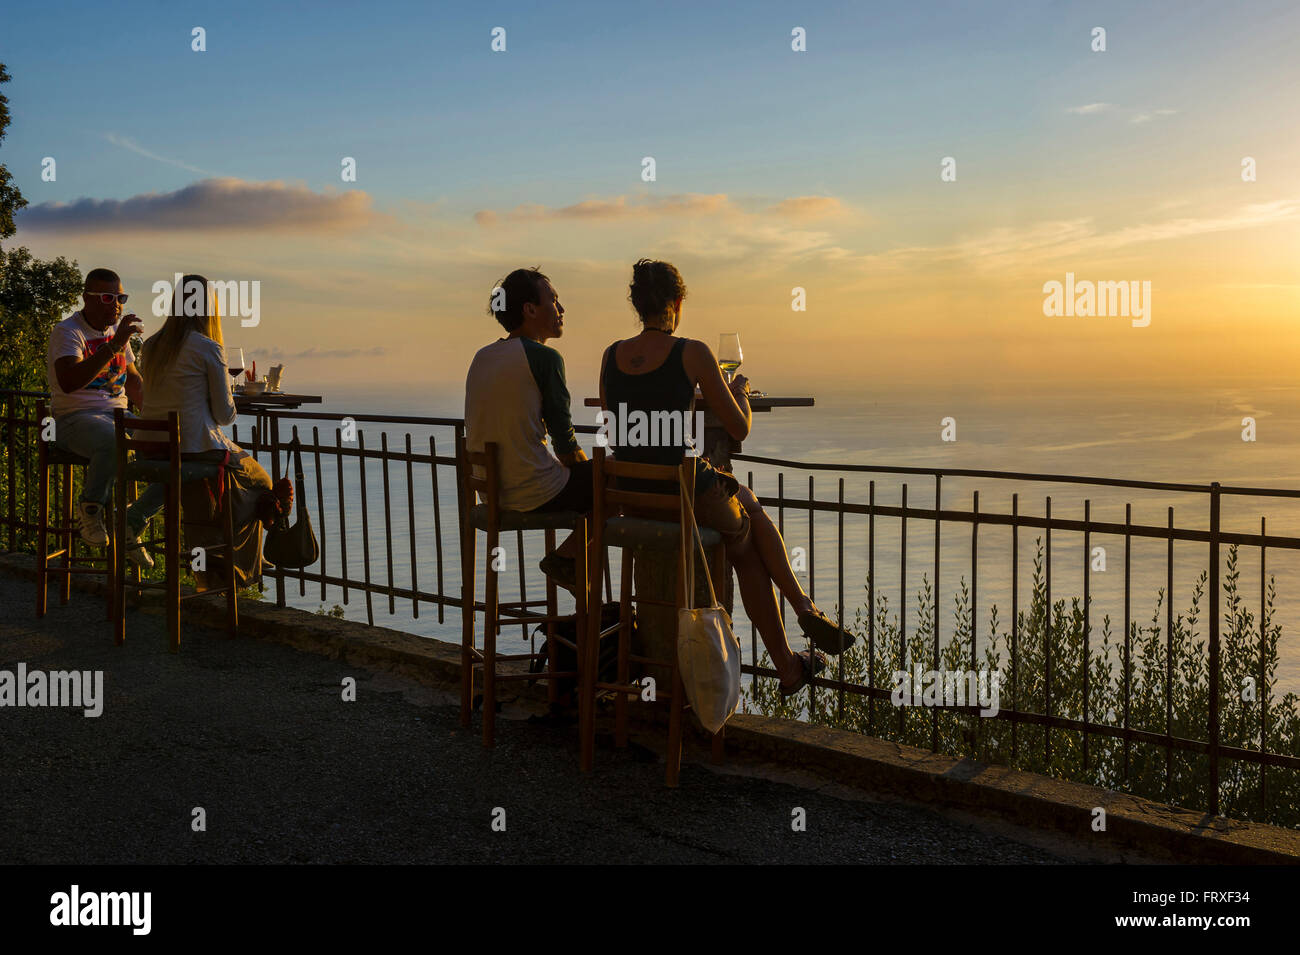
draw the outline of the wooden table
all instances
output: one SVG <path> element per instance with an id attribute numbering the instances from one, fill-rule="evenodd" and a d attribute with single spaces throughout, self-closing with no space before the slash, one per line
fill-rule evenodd
<path id="1" fill-rule="evenodd" d="M 255 421 L 254 442 L 255 449 L 265 441 L 267 417 L 267 412 L 278 410 L 293 410 L 304 404 L 320 404 L 323 400 L 322 396 L 277 392 L 248 395 L 232 392 L 236 409 L 239 414 L 254 416 Z"/>
<path id="2" fill-rule="evenodd" d="M 709 408 L 703 396 L 697 391 L 695 399 L 695 411 L 704 411 L 704 446 L 703 453 L 715 467 L 731 469 L 731 454 L 742 451 L 742 443 L 732 438 Z M 795 397 L 762 395 L 750 397 L 750 408 L 753 413 L 767 413 L 778 407 L 813 407 L 816 400 L 812 397 Z M 585 407 L 600 408 L 600 398 L 587 397 L 583 403 Z"/>
<path id="3" fill-rule="evenodd" d="M 237 411 L 242 414 L 259 414 L 263 411 L 281 409 L 295 409 L 304 404 L 318 404 L 323 402 L 322 396 L 277 392 L 248 395 L 237 392 L 232 392 Z"/>

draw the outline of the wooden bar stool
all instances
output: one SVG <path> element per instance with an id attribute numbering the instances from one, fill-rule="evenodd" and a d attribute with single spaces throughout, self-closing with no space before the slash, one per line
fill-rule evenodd
<path id="1" fill-rule="evenodd" d="M 120 408 L 115 415 L 116 441 L 118 461 L 116 491 L 117 499 L 115 534 L 118 540 L 125 540 L 127 485 L 136 481 L 165 484 L 164 538 L 141 544 L 165 560 L 164 580 L 129 580 L 123 548 L 117 548 L 113 573 L 115 584 L 115 641 L 119 646 L 125 644 L 126 592 L 164 591 L 170 652 L 180 651 L 180 600 L 201 596 L 226 594 L 227 636 L 237 635 L 238 618 L 233 521 L 229 483 L 225 481 L 216 501 L 217 514 L 213 521 L 189 521 L 190 526 L 213 526 L 222 529 L 223 542 L 207 549 L 208 558 L 215 552 L 225 557 L 225 586 L 181 596 L 180 573 L 190 555 L 184 548 L 181 532 L 182 521 L 181 494 L 182 484 L 202 480 L 218 481 L 222 465 L 206 460 L 185 460 L 180 450 L 180 424 L 178 412 L 169 412 L 167 419 L 149 420 L 127 416 Z M 133 438 L 133 431 L 162 433 L 167 440 Z"/>
<path id="2" fill-rule="evenodd" d="M 459 483 L 463 491 L 461 503 L 462 647 L 461 725 L 469 728 L 474 699 L 475 673 L 481 670 L 483 679 L 482 725 L 484 746 L 494 746 L 497 681 L 547 680 L 549 701 L 556 702 L 559 679 L 577 680 L 578 672 L 555 669 L 557 644 L 567 645 L 579 659 L 588 613 L 587 561 L 585 553 L 576 560 L 576 609 L 574 614 L 558 614 L 556 586 L 548 577 L 545 599 L 500 602 L 496 555 L 502 531 L 544 530 L 547 553 L 554 551 L 556 529 L 574 530 L 586 540 L 587 518 L 575 512 L 527 512 L 500 508 L 498 446 L 490 441 L 482 452 L 468 451 L 463 433 L 456 434 L 456 455 Z M 546 672 L 498 673 L 499 664 L 511 661 L 534 661 L 539 653 L 498 654 L 497 637 L 500 627 L 515 624 L 545 624 L 547 637 Z M 475 602 L 477 532 L 486 532 L 485 601 Z M 571 642 L 555 632 L 555 623 L 573 620 L 578 640 Z M 480 609 L 484 615 L 483 650 L 476 648 L 475 621 Z M 528 608 L 544 604 L 546 612 L 539 614 Z M 483 470 L 481 478 L 473 475 L 475 465 Z"/>
<path id="3" fill-rule="evenodd" d="M 590 769 L 594 756 L 596 693 L 601 690 L 615 694 L 615 744 L 621 748 L 627 745 L 628 698 L 640 696 L 643 686 L 629 681 L 631 663 L 668 668 L 671 672 L 666 784 L 674 788 L 679 780 L 685 698 L 676 655 L 676 629 L 673 633 L 671 660 L 631 654 L 630 643 L 632 604 L 653 604 L 681 609 L 685 605 L 686 569 L 683 558 L 683 536 L 691 532 L 681 524 L 682 507 L 694 507 L 694 467 L 623 462 L 606 456 L 605 447 L 595 448 L 593 470 L 593 509 L 590 570 L 591 581 L 598 582 L 603 570 L 608 546 L 623 548 L 619 598 L 619 646 L 617 682 L 609 683 L 598 680 L 597 663 L 601 633 L 598 617 L 589 622 L 584 656 L 581 662 L 581 768 Z M 633 592 L 633 571 L 636 560 L 676 563 L 676 598 L 670 601 Z M 705 551 L 709 554 L 710 573 L 719 581 L 723 580 L 724 553 L 720 534 L 712 528 L 699 528 Z M 666 481 L 679 489 L 664 493 L 618 489 L 618 479 Z M 720 760 L 723 735 L 721 730 L 713 736 L 713 757 Z M 655 516 L 622 516 L 621 507 Z M 686 552 L 696 559 L 694 540 L 686 540 Z M 656 691 L 656 702 L 663 696 Z"/>
<path id="4" fill-rule="evenodd" d="M 36 614 L 39 619 L 46 615 L 49 578 L 56 575 L 59 579 L 60 604 L 69 603 L 72 575 L 88 575 L 103 576 L 106 586 L 106 617 L 111 620 L 114 612 L 114 589 L 112 582 L 116 538 L 110 533 L 103 557 L 90 554 L 74 555 L 74 546 L 80 535 L 73 522 L 73 468 L 89 466 L 86 458 L 58 448 L 53 441 L 38 440 L 38 497 Z M 50 468 L 58 469 L 60 495 L 58 523 L 50 525 Z M 43 400 L 37 404 L 37 422 L 38 434 L 49 414 L 47 403 Z M 48 550 L 50 533 L 55 535 L 59 549 L 52 552 Z"/>

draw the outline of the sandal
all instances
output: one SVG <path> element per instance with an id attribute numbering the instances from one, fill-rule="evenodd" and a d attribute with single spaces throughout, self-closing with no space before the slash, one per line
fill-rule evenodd
<path id="1" fill-rule="evenodd" d="M 836 625 L 818 609 L 798 615 L 798 621 L 804 634 L 817 649 L 832 654 L 838 654 L 852 646 L 856 639 L 853 634 Z"/>
<path id="2" fill-rule="evenodd" d="M 795 655 L 801 662 L 803 669 L 802 675 L 796 684 L 788 690 L 784 685 L 780 685 L 781 699 L 786 700 L 800 691 L 819 673 L 829 665 L 827 658 L 821 653 L 814 651 L 802 651 Z"/>

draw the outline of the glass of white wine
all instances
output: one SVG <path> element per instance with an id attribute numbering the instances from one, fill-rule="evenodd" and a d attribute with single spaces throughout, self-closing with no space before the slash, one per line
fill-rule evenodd
<path id="1" fill-rule="evenodd" d="M 718 359 L 721 370 L 726 381 L 730 383 L 742 363 L 743 355 L 738 333 L 723 333 L 720 337 Z"/>

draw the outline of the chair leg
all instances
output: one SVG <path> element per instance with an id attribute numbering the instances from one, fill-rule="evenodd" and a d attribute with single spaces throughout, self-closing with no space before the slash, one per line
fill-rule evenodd
<path id="1" fill-rule="evenodd" d="M 66 604 L 70 601 L 71 583 L 72 551 L 76 537 L 73 529 L 72 470 L 71 465 L 64 465 L 61 469 L 62 524 L 64 529 L 62 537 L 63 549 L 60 573 L 60 604 Z"/>
<path id="2" fill-rule="evenodd" d="M 461 592 L 462 614 L 461 695 L 461 707 L 460 720 L 463 728 L 470 727 L 474 681 L 474 630 L 476 615 L 474 595 L 475 591 L 475 552 L 477 531 L 470 527 L 467 532 L 462 532 L 462 585 Z"/>
<path id="3" fill-rule="evenodd" d="M 494 530 L 487 534 L 486 563 L 483 668 L 484 697 L 482 722 L 483 726 L 483 745 L 491 748 L 494 744 L 496 705 L 496 682 L 495 677 L 497 649 L 496 644 L 498 617 L 498 574 L 493 565 L 493 557 L 499 542 L 499 536 Z"/>
<path id="4" fill-rule="evenodd" d="M 166 567 L 165 572 L 166 611 L 170 652 L 177 653 L 180 647 L 180 568 L 183 557 L 181 534 L 181 498 L 179 485 L 169 481 L 167 485 L 167 495 L 164 511 Z"/>
<path id="5" fill-rule="evenodd" d="M 227 557 L 226 566 L 227 636 L 232 639 L 237 636 L 238 624 L 238 609 L 236 584 L 235 552 L 233 518 L 233 502 L 228 485 L 224 494 L 222 523 Z M 260 533 L 260 529 L 255 532 Z"/>
<path id="6" fill-rule="evenodd" d="M 618 651 L 618 682 L 622 687 L 630 683 L 630 651 L 632 596 L 634 556 L 630 549 L 625 549 L 623 553 L 619 596 L 620 606 L 620 625 Z M 629 701 L 627 692 L 619 692 L 615 699 L 615 745 L 620 748 L 625 748 L 628 744 L 628 721 Z"/>
<path id="7" fill-rule="evenodd" d="M 126 579 L 126 562 L 123 547 L 114 548 L 111 566 L 109 585 L 113 593 L 113 620 L 115 645 L 123 646 L 125 642 L 125 625 L 126 603 L 125 599 Z M 117 505 L 114 515 L 114 536 L 119 541 L 124 541 L 126 530 L 126 508 L 125 503 L 127 494 L 126 481 L 121 480 L 119 475 L 119 480 L 114 492 L 117 500 Z"/>
<path id="8" fill-rule="evenodd" d="M 547 683 L 547 702 L 553 707 L 559 700 L 558 686 L 555 678 L 556 644 L 554 638 L 555 622 L 552 618 L 546 623 L 547 672 L 549 676 Z M 558 613 L 558 599 L 556 583 L 548 576 L 545 581 L 546 603 L 546 616 L 553 618 Z M 545 553 L 549 555 L 555 551 L 555 530 L 547 527 L 544 535 Z"/>
<path id="9" fill-rule="evenodd" d="M 594 762 L 596 687 L 599 665 L 599 653 L 601 618 L 599 600 L 593 601 L 592 596 L 599 597 L 601 565 L 600 556 L 594 541 L 588 540 L 586 520 L 578 520 L 577 531 L 584 542 L 576 567 L 575 582 L 582 582 L 577 594 L 579 667 L 580 765 L 581 771 L 590 771 Z"/>
<path id="10" fill-rule="evenodd" d="M 725 725 L 713 735 L 711 745 L 711 762 L 715 764 L 720 764 L 724 762 L 725 758 Z"/>
<path id="11" fill-rule="evenodd" d="M 38 479 L 37 563 L 37 579 L 36 612 L 39 619 L 47 613 L 48 577 L 48 527 L 51 520 L 49 510 L 49 468 L 42 465 Z"/>
<path id="12" fill-rule="evenodd" d="M 108 525 L 111 529 L 105 552 L 105 601 L 106 619 L 110 621 L 114 619 L 115 602 L 114 571 L 118 555 L 121 550 L 119 543 L 123 538 L 119 536 L 116 530 L 118 522 L 117 517 L 118 508 L 111 506 L 114 498 L 110 497 L 110 520 Z"/>
<path id="13" fill-rule="evenodd" d="M 678 785 L 680 772 L 684 714 L 684 688 L 675 659 L 672 663 L 672 698 L 670 706 L 669 735 L 667 754 L 666 785 L 671 788 Z"/>

